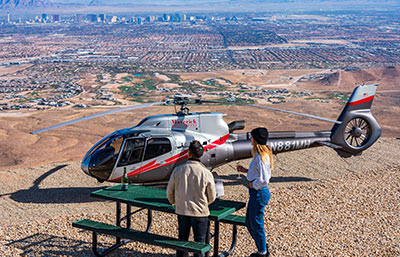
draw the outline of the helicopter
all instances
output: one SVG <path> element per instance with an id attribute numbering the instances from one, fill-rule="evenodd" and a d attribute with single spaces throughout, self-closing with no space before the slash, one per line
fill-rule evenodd
<path id="1" fill-rule="evenodd" d="M 82 170 L 88 175 L 95 178 L 100 182 L 120 182 L 125 168 L 126 168 L 129 183 L 139 183 L 143 184 L 168 181 L 173 169 L 188 160 L 188 148 L 191 141 L 196 140 L 200 141 L 205 149 L 201 161 L 207 168 L 212 169 L 227 163 L 252 157 L 251 132 L 239 133 L 234 132 L 245 128 L 245 120 L 238 120 L 227 124 L 222 117 L 226 114 L 215 112 L 209 112 L 191 113 L 187 105 L 193 102 L 189 95 L 176 95 L 171 99 L 163 101 L 125 107 L 95 114 L 31 132 L 35 134 L 78 122 L 118 112 L 132 110 L 161 104 L 179 106 L 180 110 L 173 114 L 157 115 L 146 117 L 135 126 L 118 130 L 106 136 L 99 141 L 86 153 L 81 163 Z M 371 84 L 356 87 L 336 121 L 316 116 L 264 106 L 251 104 L 240 104 L 261 108 L 289 113 L 334 123 L 333 127 L 329 130 L 308 132 L 282 131 L 270 131 L 267 144 L 274 154 L 322 146 L 330 147 L 337 152 L 340 156 L 345 158 L 359 155 L 373 144 L 381 136 L 381 128 L 373 116 L 370 109 L 379 84 Z M 194 104 L 211 103 L 221 102 L 196 99 Z"/>

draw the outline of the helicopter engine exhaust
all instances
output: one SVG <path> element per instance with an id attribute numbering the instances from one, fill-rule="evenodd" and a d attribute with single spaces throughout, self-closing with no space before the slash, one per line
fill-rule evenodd
<path id="1" fill-rule="evenodd" d="M 229 132 L 231 133 L 236 130 L 241 130 L 245 128 L 245 122 L 244 120 L 240 120 L 238 121 L 234 121 L 228 124 Z"/>

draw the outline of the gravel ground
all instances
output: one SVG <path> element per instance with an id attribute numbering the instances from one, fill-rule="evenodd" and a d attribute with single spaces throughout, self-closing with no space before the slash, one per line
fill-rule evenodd
<path id="1" fill-rule="evenodd" d="M 272 196 L 265 215 L 268 241 L 272 256 L 400 256 L 400 140 L 383 138 L 360 156 L 342 160 L 332 149 L 322 147 L 277 155 L 270 187 Z M 77 162 L 59 164 L 50 164 L 39 167 L 0 171 L 0 256 L 93 256 L 91 249 L 91 233 L 71 227 L 72 222 L 83 218 L 87 218 L 114 224 L 115 203 L 98 201 L 89 197 L 89 192 L 112 184 L 106 183 L 100 184 L 82 173 Z M 238 174 L 233 168 L 235 163 L 222 166 L 215 170 L 224 181 L 225 193 L 224 199 L 247 201 L 248 195 L 244 178 L 237 179 Z M 174 256 L 173 250 L 132 242 L 119 249 L 108 256 Z M 176 215 L 155 212 L 152 232 L 173 236 L 177 236 Z M 237 246 L 233 256 L 247 256 L 256 249 L 245 228 L 239 228 Z M 229 249 L 231 237 L 231 225 L 221 225 L 221 248 L 225 250 Z M 132 218 L 133 228 L 144 229 L 147 214 L 141 211 Z M 111 237 L 101 236 L 102 248 L 114 242 Z M 247 165 L 250 160 L 243 160 L 242 164 Z M 238 213 L 244 215 L 244 209 Z"/>

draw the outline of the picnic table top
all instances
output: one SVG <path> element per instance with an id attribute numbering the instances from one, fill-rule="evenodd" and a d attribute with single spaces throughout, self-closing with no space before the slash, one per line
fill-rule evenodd
<path id="1" fill-rule="evenodd" d="M 121 190 L 121 185 L 119 184 L 92 192 L 90 196 L 94 197 L 129 204 L 133 206 L 145 208 L 152 210 L 154 210 L 171 213 L 175 213 L 175 207 L 170 204 L 167 198 L 165 189 L 161 189 L 138 185 L 128 185 L 128 190 L 126 191 Z M 213 220 L 220 220 L 240 209 L 245 207 L 245 203 L 236 201 L 218 199 L 209 206 L 210 212 L 209 218 Z"/>

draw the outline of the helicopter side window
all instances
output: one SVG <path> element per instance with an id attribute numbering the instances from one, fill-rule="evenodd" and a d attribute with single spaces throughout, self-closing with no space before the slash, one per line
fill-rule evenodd
<path id="1" fill-rule="evenodd" d="M 147 141 L 146 151 L 144 156 L 144 160 L 148 160 L 156 157 L 169 152 L 172 150 L 171 143 L 168 138 L 152 138 Z"/>
<path id="2" fill-rule="evenodd" d="M 124 149 L 122 153 L 119 161 L 118 166 L 123 166 L 137 163 L 141 161 L 144 149 L 144 142 L 145 142 L 143 138 L 136 138 L 134 139 L 127 139 Z"/>

